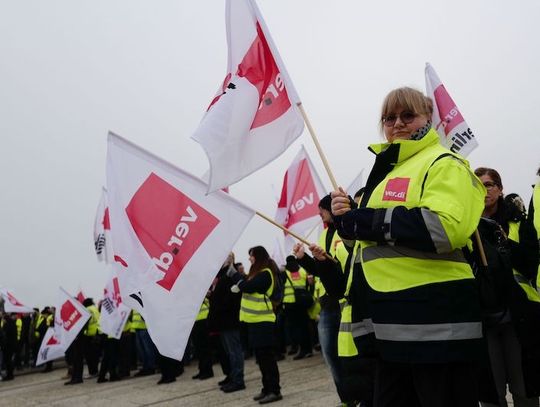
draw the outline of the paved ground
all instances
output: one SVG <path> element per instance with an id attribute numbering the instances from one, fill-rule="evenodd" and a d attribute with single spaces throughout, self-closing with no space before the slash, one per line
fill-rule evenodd
<path id="1" fill-rule="evenodd" d="M 146 406 L 251 406 L 260 405 L 251 398 L 261 390 L 260 373 L 253 359 L 246 361 L 245 371 L 246 390 L 225 394 L 218 389 L 217 382 L 223 378 L 219 365 L 214 366 L 215 377 L 204 381 L 190 379 L 198 371 L 194 365 L 188 366 L 177 382 L 165 385 L 156 385 L 159 375 L 140 378 L 132 378 L 112 383 L 97 384 L 95 379 L 87 380 L 82 384 L 73 386 L 64 386 L 61 378 L 65 373 L 65 369 L 59 369 L 47 374 L 38 373 L 16 376 L 15 380 L 8 382 L 0 382 L 0 406 L 16 407 L 21 406 L 109 406 L 113 407 Z M 283 400 L 270 405 L 275 406 L 335 406 L 339 402 L 329 373 L 319 353 L 315 353 L 314 357 L 298 361 L 292 361 L 291 357 L 279 362 Z"/>

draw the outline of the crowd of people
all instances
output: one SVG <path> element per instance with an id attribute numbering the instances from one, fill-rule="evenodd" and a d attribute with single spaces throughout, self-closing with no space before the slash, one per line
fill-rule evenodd
<path id="1" fill-rule="evenodd" d="M 99 334 L 99 311 L 90 298 L 84 303 L 93 316 L 66 354 L 70 378 L 66 384 L 82 383 L 83 358 L 87 362 L 89 376 L 100 382 L 118 380 L 130 375 L 138 360 L 142 366 L 134 376 L 153 375 L 159 367 L 162 376 L 158 384 L 174 382 L 192 356 L 197 357 L 199 370 L 193 380 L 204 380 L 214 376 L 213 363 L 218 361 L 225 376 L 218 384 L 224 393 L 244 391 L 244 360 L 254 354 L 261 376 L 261 391 L 252 398 L 262 404 L 282 400 L 278 362 L 289 354 L 295 360 L 311 357 L 315 349 L 321 350 L 343 406 L 392 407 L 506 406 L 507 385 L 516 407 L 540 406 L 540 297 L 538 290 L 540 219 L 540 181 L 534 188 L 528 211 L 522 199 L 515 194 L 504 195 L 502 178 L 496 169 L 481 167 L 473 171 L 463 157 L 442 147 L 432 124 L 433 102 L 419 91 L 402 87 L 389 93 L 383 103 L 380 124 L 386 142 L 369 146 L 376 159 L 365 185 L 360 191 L 335 190 L 318 203 L 325 228 L 316 245 L 296 244 L 285 265 L 279 268 L 262 245 L 249 249 L 250 268 L 246 271 L 231 253 L 222 266 L 200 308 L 183 362 L 160 356 L 148 333 L 141 315 L 133 311 L 119 341 Z M 5 380 L 13 379 L 13 368 L 32 363 L 53 311 L 47 308 L 30 316 L 3 315 L 2 344 Z"/>

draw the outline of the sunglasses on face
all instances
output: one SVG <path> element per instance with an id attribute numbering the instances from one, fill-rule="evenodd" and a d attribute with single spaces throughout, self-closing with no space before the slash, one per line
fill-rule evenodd
<path id="1" fill-rule="evenodd" d="M 415 120 L 415 119 L 418 115 L 412 112 L 408 111 L 404 111 L 399 114 L 400 115 L 393 114 L 387 115 L 389 116 L 384 116 L 382 119 L 383 124 L 387 127 L 393 127 L 396 123 L 398 116 L 401 121 L 401 122 L 405 124 L 409 124 Z"/>

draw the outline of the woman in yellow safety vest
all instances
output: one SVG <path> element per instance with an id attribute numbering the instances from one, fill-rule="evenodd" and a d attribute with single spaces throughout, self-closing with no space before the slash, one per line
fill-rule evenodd
<path id="1" fill-rule="evenodd" d="M 258 365 L 262 375 L 262 391 L 253 398 L 261 404 L 273 402 L 282 399 L 279 381 L 279 372 L 273 348 L 274 340 L 274 328 L 276 317 L 273 310 L 272 302 L 270 298 L 273 292 L 278 271 L 278 267 L 270 257 L 265 248 L 260 245 L 249 249 L 249 258 L 251 266 L 247 277 L 237 272 L 232 266 L 227 274 L 234 282 L 242 294 L 239 319 L 246 323 L 248 328 L 248 344 L 254 351 Z M 239 390 L 246 386 L 239 386 Z"/>
<path id="2" fill-rule="evenodd" d="M 503 185 L 500 175 L 495 169 L 483 167 L 475 169 L 475 173 L 486 188 L 487 192 L 483 217 L 491 220 L 492 234 L 484 225 L 488 220 L 482 220 L 480 231 L 483 239 L 488 240 L 491 234 L 504 243 L 505 266 L 498 268 L 505 270 L 507 278 L 490 298 L 497 297 L 498 308 L 494 300 L 490 301 L 491 312 L 484 317 L 484 333 L 486 337 L 490 362 L 482 372 L 480 383 L 480 399 L 483 407 L 506 406 L 506 386 L 508 385 L 515 406 L 539 406 L 540 380 L 540 296 L 534 287 L 536 277 L 538 258 L 538 250 L 534 227 L 526 221 L 525 207 L 521 199 L 515 194 L 503 195 Z M 477 274 L 481 294 L 485 292 L 487 281 Z M 488 259 L 488 272 L 495 273 L 496 259 Z"/>
<path id="3" fill-rule="evenodd" d="M 438 133 L 430 126 L 434 103 L 419 91 L 409 88 L 400 88 L 389 92 L 383 103 L 380 125 L 387 142 L 369 147 L 376 157 L 358 208 L 342 189 L 332 192 L 332 214 L 337 231 L 343 239 L 359 241 L 360 258 L 363 272 L 369 287 L 369 302 L 375 336 L 380 354 L 374 401 L 378 407 L 420 406 L 439 407 L 448 406 L 477 407 L 476 363 L 482 347 L 481 312 L 473 274 L 462 250 L 468 243 L 478 224 L 484 205 L 485 189 L 463 158 L 440 145 Z"/>

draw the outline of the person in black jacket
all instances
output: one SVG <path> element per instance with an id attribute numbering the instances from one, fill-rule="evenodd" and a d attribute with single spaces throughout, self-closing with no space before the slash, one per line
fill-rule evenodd
<path id="1" fill-rule="evenodd" d="M 240 308 L 241 294 L 231 292 L 231 288 L 234 284 L 233 280 L 227 275 L 227 271 L 232 267 L 235 271 L 234 264 L 234 254 L 231 253 L 218 273 L 216 283 L 210 298 L 210 308 L 208 318 L 208 322 L 210 331 L 219 333 L 221 343 L 228 359 L 228 365 L 229 371 L 225 379 L 219 382 L 222 391 L 227 392 L 232 392 L 245 388 L 244 377 L 244 357 L 243 348 L 240 335 L 240 324 L 238 316 Z"/>
<path id="2" fill-rule="evenodd" d="M 3 381 L 14 380 L 13 369 L 14 371 L 13 359 L 17 346 L 17 329 L 15 319 L 15 314 L 11 314 L 5 313 L 3 317 L 2 325 L 3 337 L 2 350 L 4 363 L 6 371 L 6 375 L 2 379 Z"/>

